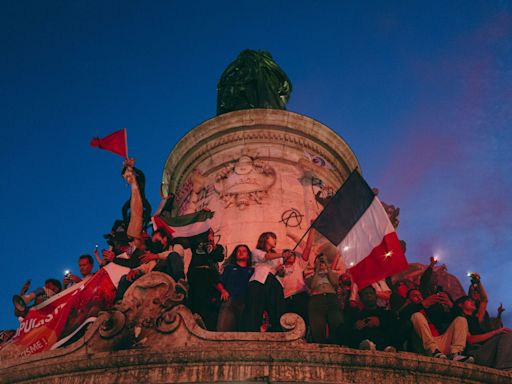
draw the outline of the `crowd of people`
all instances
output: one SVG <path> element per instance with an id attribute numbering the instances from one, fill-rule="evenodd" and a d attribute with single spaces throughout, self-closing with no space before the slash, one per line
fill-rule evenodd
<path id="1" fill-rule="evenodd" d="M 512 369 L 512 331 L 502 325 L 501 315 L 505 308 L 499 306 L 497 317 L 491 317 L 487 310 L 488 297 L 478 273 L 472 273 L 468 295 L 455 299 L 433 278 L 437 260 L 432 257 L 418 284 L 410 280 L 394 281 L 390 278 L 359 289 L 349 273 L 344 272 L 340 256 L 327 258 L 323 253 L 312 255 L 314 231 L 310 231 L 301 252 L 277 248 L 277 234 L 265 231 L 256 240 L 254 249 L 245 244 L 238 244 L 227 258 L 223 246 L 216 243 L 211 230 L 205 237 L 190 238 L 180 244 L 162 227 L 147 235 L 149 203 L 145 200 L 143 188 L 143 173 L 130 161 L 125 162 L 122 174 L 131 187 L 131 197 L 123 209 L 125 220 L 118 220 L 106 238 L 110 249 L 93 253 L 100 267 L 112 262 L 129 268 L 129 272 L 120 279 L 117 290 L 116 302 L 122 301 L 125 292 L 138 278 L 153 271 L 167 273 L 187 293 L 185 303 L 193 312 L 199 314 L 208 330 L 217 331 L 280 332 L 280 317 L 287 312 L 298 313 L 307 325 L 307 340 L 314 343 L 337 344 L 354 348 L 394 352 L 409 351 L 437 358 L 479 364 L 500 369 Z M 20 293 L 13 298 L 16 315 L 22 317 L 27 313 L 30 303 L 38 304 L 62 290 L 62 285 L 58 279 L 48 279 L 43 287 L 28 293 L 30 282 L 25 283 Z M 78 260 L 81 277 L 66 273 L 63 285 L 68 287 L 92 276 L 94 261 L 91 255 L 83 255 Z M 184 260 L 185 250 L 190 249 L 191 259 L 186 271 Z"/>

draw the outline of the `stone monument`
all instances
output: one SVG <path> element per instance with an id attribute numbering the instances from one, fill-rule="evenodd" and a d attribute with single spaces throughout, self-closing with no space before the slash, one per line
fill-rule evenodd
<path id="1" fill-rule="evenodd" d="M 338 346 L 305 343 L 305 322 L 296 314 L 286 314 L 280 319 L 284 332 L 272 333 L 246 332 L 212 332 L 203 328 L 201 320 L 182 304 L 185 290 L 164 273 L 152 272 L 137 280 L 126 292 L 122 302 L 107 312 L 101 313 L 87 331 L 62 348 L 22 358 L 0 352 L 0 383 L 161 383 L 194 382 L 379 383 L 511 383 L 512 377 L 510 373 L 412 354 L 354 350 Z M 218 241 L 230 249 L 243 242 L 253 248 L 260 232 L 273 231 L 278 235 L 278 247 L 293 247 L 337 189 L 354 169 L 359 169 L 357 159 L 345 141 L 326 126 L 311 118 L 283 110 L 292 88 L 288 78 L 267 53 L 246 51 L 226 70 L 219 82 L 218 116 L 195 127 L 178 142 L 167 159 L 163 172 L 162 191 L 164 195 L 176 194 L 172 215 L 181 215 L 207 208 L 215 212 L 212 224 Z M 334 247 L 318 241 L 318 251 L 333 255 Z M 261 73 L 271 73 L 270 79 Z"/>
<path id="2" fill-rule="evenodd" d="M 230 250 L 242 243 L 253 247 L 260 233 L 269 231 L 277 233 L 279 246 L 292 248 L 309 226 L 310 221 L 314 219 L 323 208 L 323 201 L 335 192 L 352 170 L 358 168 L 357 160 L 346 142 L 324 125 L 308 117 L 283 110 L 267 109 L 250 109 L 227 113 L 207 121 L 194 128 L 177 143 L 167 160 L 164 171 L 162 190 L 166 193 L 175 193 L 174 215 L 181 215 L 207 208 L 215 213 L 212 223 L 218 241 Z"/>

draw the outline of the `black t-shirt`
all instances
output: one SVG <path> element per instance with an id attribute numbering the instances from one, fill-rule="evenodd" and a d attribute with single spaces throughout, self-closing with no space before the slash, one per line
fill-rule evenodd
<path id="1" fill-rule="evenodd" d="M 468 324 L 468 328 L 471 335 L 479 335 L 485 333 L 480 325 L 479 321 L 478 320 L 475 316 L 466 316 L 466 317 Z"/>
<path id="2" fill-rule="evenodd" d="M 192 256 L 189 268 L 199 267 L 203 267 L 205 266 L 209 267 L 213 267 L 215 263 L 223 261 L 224 257 L 224 249 L 222 245 L 217 245 L 215 249 L 211 253 L 207 252 L 206 247 L 196 247 L 196 249 L 192 249 Z"/>
<path id="3" fill-rule="evenodd" d="M 136 248 L 132 253 L 128 255 L 130 257 L 128 258 L 115 257 L 113 261 L 116 264 L 132 269 L 136 268 L 140 266 L 139 256 L 143 255 L 144 251 L 140 249 Z"/>

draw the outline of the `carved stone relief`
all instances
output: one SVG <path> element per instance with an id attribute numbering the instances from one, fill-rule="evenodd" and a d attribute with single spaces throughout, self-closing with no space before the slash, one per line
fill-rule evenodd
<path id="1" fill-rule="evenodd" d="M 234 206 L 242 210 L 253 204 L 261 204 L 263 200 L 268 196 L 268 191 L 274 184 L 276 180 L 276 171 L 267 163 L 259 159 L 254 159 L 246 155 L 243 155 L 234 162 L 227 165 L 215 175 L 215 189 L 219 194 L 220 199 L 224 202 L 226 208 Z"/>

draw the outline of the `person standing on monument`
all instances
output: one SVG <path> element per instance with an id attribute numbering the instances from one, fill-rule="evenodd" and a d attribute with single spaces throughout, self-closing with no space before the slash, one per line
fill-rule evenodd
<path id="1" fill-rule="evenodd" d="M 281 330 L 280 319 L 285 311 L 285 305 L 282 279 L 278 275 L 278 269 L 282 271 L 283 259 L 291 256 L 290 250 L 276 251 L 277 237 L 275 233 L 271 232 L 264 232 L 259 237 L 256 247 L 252 252 L 252 261 L 254 268 L 254 273 L 250 280 L 248 288 L 248 297 L 245 315 L 246 319 L 246 327 L 247 331 L 256 332 L 260 330 L 264 311 L 267 311 L 270 322 L 270 326 L 269 331 L 276 332 Z"/>
<path id="2" fill-rule="evenodd" d="M 251 265 L 251 252 L 247 245 L 243 244 L 237 245 L 224 265 L 224 269 L 217 287 L 220 293 L 220 298 L 222 302 L 219 312 L 217 326 L 217 331 L 223 332 L 234 331 L 242 331 L 242 318 L 245 306 L 247 291 L 249 280 L 254 271 Z"/>
<path id="3" fill-rule="evenodd" d="M 325 255 L 321 253 L 316 256 L 313 268 L 308 268 L 304 273 L 305 280 L 310 290 L 310 295 L 308 309 L 311 332 L 311 341 L 317 343 L 335 343 L 335 331 L 343 323 L 343 316 L 340 303 L 337 296 L 339 274 L 336 268 L 339 260 L 339 255 L 337 255 L 333 263 L 329 263 Z"/>
<path id="4" fill-rule="evenodd" d="M 220 302 L 219 292 L 216 288 L 219 282 L 218 263 L 224 260 L 225 251 L 223 246 L 215 243 L 213 230 L 210 229 L 207 234 L 207 238 L 189 239 L 192 255 L 191 260 L 188 268 L 187 277 L 189 285 L 188 299 L 187 304 L 192 312 L 199 314 L 202 318 L 207 329 L 213 331 L 217 329 L 217 321 Z"/>

